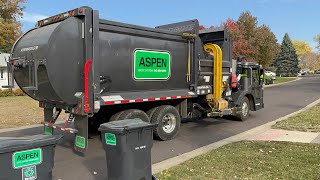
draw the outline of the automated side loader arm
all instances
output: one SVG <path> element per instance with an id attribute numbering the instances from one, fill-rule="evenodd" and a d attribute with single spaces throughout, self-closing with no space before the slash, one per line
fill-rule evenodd
<path id="1" fill-rule="evenodd" d="M 210 107 L 214 110 L 218 111 L 222 111 L 228 108 L 228 102 L 224 99 L 222 97 L 222 91 L 223 87 L 222 78 L 222 51 L 221 49 L 218 45 L 209 43 L 204 45 L 204 50 L 210 54 L 214 56 L 213 65 L 213 93 L 208 95 L 207 96 L 206 98 Z"/>

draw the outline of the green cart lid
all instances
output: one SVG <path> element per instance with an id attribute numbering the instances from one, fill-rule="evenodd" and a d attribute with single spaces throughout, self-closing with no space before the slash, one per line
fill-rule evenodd
<path id="1" fill-rule="evenodd" d="M 128 132 L 135 131 L 141 129 L 149 128 L 153 128 L 157 126 L 157 124 L 152 124 L 148 122 L 143 121 L 140 119 L 125 119 L 127 120 L 114 121 L 102 124 L 100 126 L 98 130 L 102 132 L 112 133 L 117 134 L 123 134 Z"/>
<path id="2" fill-rule="evenodd" d="M 57 144 L 62 139 L 63 135 L 52 135 L 54 136 L 48 135 L 32 135 L 34 136 L 14 137 L 0 137 L 0 154 L 5 153 L 18 151 L 28 149 L 35 148 Z"/>

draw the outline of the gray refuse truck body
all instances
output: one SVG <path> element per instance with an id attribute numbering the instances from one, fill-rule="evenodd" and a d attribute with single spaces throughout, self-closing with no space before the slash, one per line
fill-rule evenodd
<path id="1" fill-rule="evenodd" d="M 241 89 L 241 85 L 231 88 L 232 74 L 237 73 L 232 67 L 232 44 L 225 29 L 219 28 L 199 31 L 199 24 L 197 20 L 193 20 L 151 28 L 144 27 L 100 19 L 98 12 L 88 7 L 82 7 L 39 21 L 37 27 L 30 30 L 17 40 L 12 50 L 12 55 L 8 64 L 9 72 L 9 88 L 13 83 L 13 78 L 26 94 L 40 102 L 40 107 L 44 108 L 44 123 L 47 128 L 53 128 L 71 132 L 76 134 L 75 149 L 84 153 L 87 148 L 88 127 L 97 127 L 99 123 L 110 120 L 119 120 L 119 118 L 141 118 L 147 121 L 162 123 L 169 128 L 170 124 L 176 123 L 171 133 L 159 130 L 154 134 L 162 140 L 172 139 L 176 135 L 179 128 L 181 118 L 192 118 L 196 117 L 232 115 L 238 116 L 245 100 L 249 109 L 254 111 L 263 108 L 263 100 L 262 85 L 260 81 L 253 88 L 252 77 L 253 73 L 252 68 L 259 74 L 263 73 L 258 64 L 252 64 L 248 77 L 249 86 Z M 70 113 L 69 122 L 74 121 L 75 129 L 53 125 L 62 109 Z M 171 121 L 169 115 L 165 121 L 159 120 L 161 111 L 172 111 Z M 214 70 L 214 62 L 222 61 L 218 69 Z M 168 107 L 164 109 L 164 105 L 174 107 L 177 112 Z M 152 118 L 153 114 L 159 115 L 158 119 Z M 256 90 L 261 91 L 258 96 Z M 220 52 L 221 57 L 216 56 Z M 218 49 L 216 54 L 214 49 Z"/>

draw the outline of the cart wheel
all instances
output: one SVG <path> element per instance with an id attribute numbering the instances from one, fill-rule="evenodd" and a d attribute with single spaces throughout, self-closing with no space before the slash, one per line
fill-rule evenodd
<path id="1" fill-rule="evenodd" d="M 241 111 L 242 112 L 240 112 L 236 115 L 237 119 L 242 120 L 240 121 L 244 121 L 249 117 L 250 107 L 250 103 L 247 97 L 243 97 L 241 103 L 240 102 Z"/>
<path id="2" fill-rule="evenodd" d="M 180 128 L 181 120 L 180 115 L 176 108 L 172 106 L 168 105 L 162 105 L 164 106 L 157 107 L 151 118 L 151 123 L 153 123 L 158 124 L 157 128 L 154 131 L 154 133 L 155 137 L 159 138 L 159 139 L 164 141 L 172 139 L 176 136 Z"/>
<path id="3" fill-rule="evenodd" d="M 114 121 L 128 119 L 133 119 L 137 118 L 141 119 L 141 120 L 146 122 L 150 122 L 150 118 L 148 116 L 144 111 L 137 109 L 130 109 L 126 110 L 119 112 L 114 115 L 114 117 L 111 117 L 110 122 L 111 120 Z"/>

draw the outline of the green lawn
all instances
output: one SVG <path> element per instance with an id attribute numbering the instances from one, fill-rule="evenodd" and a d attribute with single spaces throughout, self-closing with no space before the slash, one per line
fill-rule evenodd
<path id="1" fill-rule="evenodd" d="M 39 102 L 27 96 L 12 96 L 10 97 L 0 97 L 0 129 L 7 128 L 23 126 L 34 124 L 39 124 L 42 120 L 43 122 L 43 109 L 39 107 Z M 64 118 L 66 114 L 62 113 L 62 117 Z"/>
<path id="2" fill-rule="evenodd" d="M 274 84 L 284 83 L 287 82 L 292 81 L 297 79 L 297 77 L 278 77 L 277 75 L 276 80 L 274 80 Z"/>
<path id="3" fill-rule="evenodd" d="M 309 109 L 308 110 L 298 114 L 285 120 L 277 122 L 273 127 L 274 128 L 290 130 L 294 130 L 308 132 L 320 132 L 320 104 L 319 104 Z"/>
<path id="4" fill-rule="evenodd" d="M 157 174 L 155 175 L 161 180 L 184 180 L 188 179 L 193 180 L 240 179 L 257 179 L 261 180 L 278 179 L 288 179 L 292 180 L 297 179 L 320 179 L 320 144 L 308 144 L 284 142 L 258 142 L 244 141 L 230 144 L 222 147 L 200 156 L 185 162 L 175 167 Z"/>

